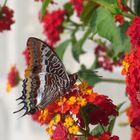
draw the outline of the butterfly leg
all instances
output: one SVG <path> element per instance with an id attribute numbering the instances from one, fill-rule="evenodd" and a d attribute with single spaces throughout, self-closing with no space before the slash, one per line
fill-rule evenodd
<path id="1" fill-rule="evenodd" d="M 61 109 L 62 113 L 64 109 L 63 102 L 63 98 L 64 97 L 60 96 L 60 101 L 62 104 Z"/>

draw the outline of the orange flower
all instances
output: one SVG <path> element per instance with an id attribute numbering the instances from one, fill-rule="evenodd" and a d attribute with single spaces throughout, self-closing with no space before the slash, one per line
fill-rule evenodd
<path id="1" fill-rule="evenodd" d="M 92 87 L 89 86 L 87 82 L 82 82 L 82 83 L 78 85 L 79 90 L 84 94 L 91 94 L 92 92 Z"/>

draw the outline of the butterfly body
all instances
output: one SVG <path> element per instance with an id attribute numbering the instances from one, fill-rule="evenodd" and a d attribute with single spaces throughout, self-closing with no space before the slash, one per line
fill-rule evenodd
<path id="1" fill-rule="evenodd" d="M 21 109 L 15 112 L 15 113 L 21 110 L 25 109 L 26 111 L 23 115 L 30 114 L 34 114 L 37 110 L 45 108 L 59 97 L 64 95 L 75 83 L 78 77 L 77 73 L 72 74 L 68 75 L 63 64 L 59 58 L 53 50 L 47 44 L 40 40 L 32 37 L 28 39 L 27 44 L 29 55 L 29 63 L 25 71 L 25 78 L 23 81 L 23 85 L 22 96 L 16 100 L 23 100 L 20 102 L 24 104 L 25 105 Z"/>

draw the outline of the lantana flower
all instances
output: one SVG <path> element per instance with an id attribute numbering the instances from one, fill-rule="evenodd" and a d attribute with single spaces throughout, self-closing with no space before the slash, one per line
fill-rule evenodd
<path id="1" fill-rule="evenodd" d="M 11 88 L 15 87 L 19 84 L 20 80 L 19 72 L 17 68 L 16 69 L 16 65 L 12 65 L 8 74 L 7 81 L 8 79 L 7 86 L 7 91 L 10 92 L 11 90 Z"/>
<path id="2" fill-rule="evenodd" d="M 6 30 L 10 30 L 11 28 L 11 26 L 14 22 L 13 17 L 14 11 L 8 7 L 6 6 L 1 7 L 0 5 L 0 32 L 2 32 Z"/>
<path id="3" fill-rule="evenodd" d="M 64 20 L 65 12 L 66 14 L 65 10 L 59 10 L 61 9 L 51 12 L 47 12 L 43 17 L 42 21 L 44 30 L 44 34 L 45 34 L 48 40 L 47 42 L 52 46 L 60 40 L 60 35 L 63 31 L 63 27 L 62 26 Z"/>
<path id="4" fill-rule="evenodd" d="M 104 69 L 112 72 L 113 70 L 113 66 L 121 66 L 123 58 L 124 58 L 123 54 L 120 54 L 118 58 L 115 59 L 117 60 L 113 60 L 112 56 L 107 55 L 111 53 L 109 52 L 113 51 L 111 50 L 110 49 L 106 47 L 105 43 L 101 44 L 103 45 L 97 45 L 94 52 L 96 56 L 97 61 L 100 67 L 102 67 Z"/>
<path id="5" fill-rule="evenodd" d="M 121 14 L 115 16 L 115 21 L 119 23 L 121 25 L 125 24 L 124 23 L 124 19 L 123 15 L 119 15 Z"/>
<path id="6" fill-rule="evenodd" d="M 80 16 L 82 12 L 84 7 L 83 2 L 83 0 L 70 0 L 70 1 L 73 5 L 76 12 L 78 16 Z"/>
<path id="7" fill-rule="evenodd" d="M 84 108 L 85 113 L 87 114 L 89 119 L 88 120 L 89 124 L 95 125 L 98 124 L 106 125 L 109 124 L 109 117 L 112 116 L 117 116 L 118 114 L 116 107 L 112 102 L 107 96 L 101 95 L 93 91 L 92 87 L 90 86 L 85 82 L 82 83 L 78 85 L 74 85 L 73 89 L 70 89 L 69 94 L 65 94 L 65 95 L 48 106 L 47 106 L 45 110 L 42 110 L 36 113 L 31 117 L 41 124 L 47 124 L 47 126 L 46 130 L 52 140 L 59 140 L 63 138 L 64 140 L 68 140 L 72 139 L 69 137 L 73 136 L 73 139 L 77 140 L 76 139 L 76 135 L 81 134 L 83 133 L 85 125 L 86 125 L 81 114 L 81 108 Z M 91 110 L 88 109 L 90 104 L 96 106 L 96 108 Z M 85 132 L 88 133 L 89 137 L 90 136 L 90 132 Z M 110 134 L 108 137 L 111 138 Z M 83 123 L 83 125 L 80 124 Z M 114 140 L 116 139 L 111 139 Z"/>
<path id="8" fill-rule="evenodd" d="M 133 104 L 140 104 L 140 95 L 139 97 L 140 91 L 139 92 L 140 86 L 140 60 L 139 62 L 140 58 L 140 48 L 136 48 L 138 49 L 134 49 L 129 53 L 127 53 L 123 61 L 123 67 L 122 74 L 126 76 L 126 90 L 128 94 L 129 98 Z"/>
<path id="9" fill-rule="evenodd" d="M 127 31 L 127 33 L 130 37 L 131 42 L 132 46 L 132 48 L 136 48 L 140 47 L 140 17 L 139 16 L 135 16 L 135 17 L 132 22 Z"/>

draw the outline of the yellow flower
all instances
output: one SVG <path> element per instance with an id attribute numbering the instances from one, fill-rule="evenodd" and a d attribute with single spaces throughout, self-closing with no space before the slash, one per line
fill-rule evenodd
<path id="1" fill-rule="evenodd" d="M 123 62 L 122 64 L 126 72 L 128 72 L 128 69 L 130 65 L 128 62 L 124 61 Z"/>
<path id="2" fill-rule="evenodd" d="M 85 106 L 87 103 L 86 99 L 81 97 L 78 97 L 77 100 L 78 103 L 76 103 L 82 106 Z"/>
<path id="3" fill-rule="evenodd" d="M 7 92 L 10 92 L 12 88 L 10 84 L 8 82 L 6 89 Z"/>
<path id="4" fill-rule="evenodd" d="M 74 122 L 73 118 L 69 116 L 70 117 L 65 118 L 65 123 L 63 124 L 67 127 L 68 127 L 72 126 Z"/>
<path id="5" fill-rule="evenodd" d="M 49 124 L 49 127 L 53 127 L 54 123 L 55 124 L 54 120 L 51 120 Z"/>
<path id="6" fill-rule="evenodd" d="M 60 101 L 58 103 L 59 106 L 61 106 L 66 102 L 66 98 L 64 97 L 60 97 Z"/>
<path id="7" fill-rule="evenodd" d="M 73 105 L 76 101 L 76 97 L 75 96 L 71 96 L 67 102 L 69 105 Z"/>
<path id="8" fill-rule="evenodd" d="M 61 118 L 60 114 L 57 114 L 55 117 L 55 122 L 56 124 L 60 122 Z"/>
<path id="9" fill-rule="evenodd" d="M 92 89 L 88 89 L 85 94 L 89 94 L 93 93 L 93 90 Z"/>
<path id="10" fill-rule="evenodd" d="M 77 125 L 73 125 L 73 126 L 68 128 L 69 133 L 72 134 L 77 134 L 79 130 L 79 127 Z"/>
<path id="11" fill-rule="evenodd" d="M 43 110 L 41 110 L 41 113 L 38 119 L 39 119 L 40 122 L 41 118 L 44 122 L 48 116 L 48 109 L 47 108 Z"/>
<path id="12" fill-rule="evenodd" d="M 52 127 L 48 127 L 50 128 L 46 128 L 47 133 L 51 135 L 53 132 L 53 131 Z"/>
<path id="13" fill-rule="evenodd" d="M 91 88 L 89 88 L 89 86 L 87 82 L 83 82 L 77 86 L 79 87 L 79 88 L 82 93 L 87 94 L 91 94 L 93 92 Z"/>

